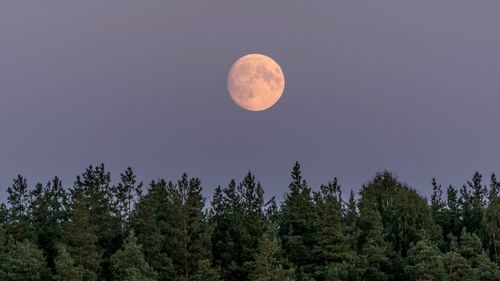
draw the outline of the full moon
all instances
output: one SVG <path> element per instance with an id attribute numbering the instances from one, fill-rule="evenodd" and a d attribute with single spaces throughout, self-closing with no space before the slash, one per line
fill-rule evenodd
<path id="1" fill-rule="evenodd" d="M 227 82 L 227 88 L 232 99 L 236 104 L 245 109 L 251 111 L 263 111 L 273 106 L 282 96 L 285 85 L 285 79 L 281 68 L 274 60 L 267 56 L 260 54 L 248 54 L 238 59 L 232 66 L 229 72 Z"/>

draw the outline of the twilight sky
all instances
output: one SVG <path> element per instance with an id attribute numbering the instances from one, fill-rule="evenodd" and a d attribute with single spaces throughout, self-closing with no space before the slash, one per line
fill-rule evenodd
<path id="1" fill-rule="evenodd" d="M 120 171 L 131 165 L 143 181 L 159 178 L 176 179 L 184 172 L 201 178 L 208 196 L 217 184 L 225 185 L 233 176 L 240 180 L 249 169 L 254 172 L 268 194 L 281 196 L 287 189 L 290 169 L 295 159 L 302 163 L 305 178 L 315 187 L 337 176 L 345 190 L 357 190 L 379 170 L 389 169 L 425 195 L 429 194 L 431 177 L 435 176 L 443 184 L 462 184 L 477 170 L 485 174 L 500 170 L 500 1 L 494 0 L 344 1 L 198 1 L 74 0 L 28 1 L 8 0 L 0 2 L 0 199 L 5 199 L 5 190 L 17 173 L 29 178 L 30 183 L 47 181 L 54 175 L 60 175 L 66 186 L 71 186 L 75 176 L 90 164 L 106 163 L 117 179 Z M 246 112 L 234 104 L 227 93 L 226 78 L 232 63 L 245 53 L 261 53 L 271 56 L 281 65 L 287 82 L 283 98 L 266 112 Z"/>

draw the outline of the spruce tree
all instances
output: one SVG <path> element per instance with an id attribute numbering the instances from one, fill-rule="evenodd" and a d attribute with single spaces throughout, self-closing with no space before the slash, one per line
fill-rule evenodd
<path id="1" fill-rule="evenodd" d="M 16 242 L 8 246 L 5 261 L 0 266 L 4 276 L 3 275 L 5 281 L 35 281 L 42 280 L 42 276 L 46 271 L 46 266 L 44 257 L 41 250 L 37 248 L 35 244 L 27 240 L 23 242 Z"/>
<path id="2" fill-rule="evenodd" d="M 135 202 L 141 197 L 143 184 L 142 182 L 137 182 L 136 176 L 130 166 L 124 172 L 120 174 L 121 181 L 114 187 L 115 197 L 115 203 L 118 215 L 127 228 L 128 228 L 130 223 L 129 221 Z"/>
<path id="3" fill-rule="evenodd" d="M 430 241 L 428 236 L 424 232 L 422 239 L 410 247 L 407 259 L 408 263 L 404 270 L 407 273 L 409 280 L 446 280 L 446 273 L 443 261 L 443 257 L 436 245 L 431 241 Z"/>
<path id="4" fill-rule="evenodd" d="M 254 175 L 249 172 L 244 179 L 238 186 L 233 179 L 226 188 L 217 188 L 215 192 L 212 204 L 213 209 L 210 220 L 214 231 L 212 236 L 213 254 L 215 265 L 221 268 L 221 276 L 223 280 L 236 280 L 241 281 L 248 280 L 250 271 L 251 270 L 248 266 L 254 259 L 259 237 L 262 233 L 265 219 L 264 210 L 264 193 L 260 183 L 256 182 Z"/>
<path id="5" fill-rule="evenodd" d="M 450 251 L 444 255 L 444 262 L 447 274 L 447 281 L 475 281 L 475 273 L 471 267 L 467 260 L 458 253 L 453 251 Z"/>
<path id="6" fill-rule="evenodd" d="M 102 269 L 101 274 L 103 279 L 109 279 L 109 258 L 120 246 L 122 238 L 121 227 L 122 223 L 119 216 L 115 215 L 118 213 L 116 207 L 113 203 L 115 195 L 114 190 L 111 185 L 111 176 L 103 164 L 94 167 L 90 165 L 82 175 L 77 176 L 74 186 L 71 190 L 72 200 L 72 205 L 79 205 L 80 210 L 82 215 L 86 216 L 87 223 L 92 225 L 92 231 L 89 235 L 95 235 L 97 239 L 97 244 L 102 251 L 98 251 L 92 254 L 102 257 L 101 262 Z M 86 215 L 82 214 L 85 212 L 89 213 Z M 70 249 L 73 256 L 74 251 Z"/>
<path id="7" fill-rule="evenodd" d="M 486 209 L 485 214 L 485 218 L 484 223 L 486 224 L 485 227 L 487 231 L 489 239 L 489 243 L 492 255 L 496 259 L 498 256 L 498 248 L 500 244 L 500 233 L 499 235 L 500 229 L 500 198 L 496 197 L 491 201 Z"/>
<path id="8" fill-rule="evenodd" d="M 283 259 L 283 256 L 280 242 L 277 237 L 277 233 L 276 228 L 272 225 L 270 225 L 259 240 L 257 253 L 256 254 L 255 259 L 252 263 L 252 270 L 249 281 L 294 281 L 294 271 L 288 267 Z"/>
<path id="9" fill-rule="evenodd" d="M 56 281 L 83 281 L 83 277 L 84 273 L 81 266 L 75 266 L 75 262 L 67 250 L 64 244 L 59 244 L 57 247 L 58 254 L 55 259 L 55 274 L 53 279 Z"/>
<path id="10" fill-rule="evenodd" d="M 211 262 L 207 259 L 205 259 L 200 261 L 198 265 L 198 269 L 195 273 L 191 279 L 193 281 L 220 281 L 220 276 L 219 272 L 215 269 L 213 268 Z"/>
<path id="11" fill-rule="evenodd" d="M 460 208 L 458 195 L 457 190 L 450 185 L 447 189 L 447 196 L 446 207 L 443 211 L 443 221 L 441 226 L 443 231 L 443 235 L 447 238 L 450 233 L 456 237 L 460 235 L 463 225 L 461 219 L 461 212 Z M 449 243 L 451 241 L 445 240 Z"/>
<path id="12" fill-rule="evenodd" d="M 385 241 L 385 236 L 382 221 L 379 212 L 373 208 L 365 208 L 361 216 L 361 218 L 365 227 L 366 235 L 366 241 L 361 249 L 361 257 L 364 267 L 363 280 L 383 281 L 388 280 L 391 267 L 391 258 L 392 254 L 390 248 L 390 244 Z"/>
<path id="13" fill-rule="evenodd" d="M 111 258 L 111 265 L 113 280 L 120 281 L 151 281 L 156 280 L 157 274 L 149 264 L 145 260 L 141 247 L 138 243 L 133 230 L 132 230 L 124 242 L 122 249 L 119 249 Z"/>
<path id="14" fill-rule="evenodd" d="M 171 213 L 171 217 L 169 221 L 169 239 L 166 240 L 168 252 L 179 275 L 189 281 L 199 268 L 199 263 L 203 260 L 211 258 L 210 247 L 210 235 L 204 210 L 204 205 L 205 201 L 202 195 L 202 189 L 200 180 L 196 178 L 189 179 L 187 175 L 183 174 L 177 184 L 169 183 L 167 187 L 172 204 Z"/>
<path id="15" fill-rule="evenodd" d="M 344 212 L 343 219 L 343 225 L 345 236 L 349 245 L 351 250 L 356 251 L 358 250 L 358 241 L 360 233 L 359 226 L 359 216 L 356 204 L 355 196 L 353 190 L 351 190 L 348 202 Z"/>
<path id="16" fill-rule="evenodd" d="M 460 202 L 461 206 L 461 214 L 464 226 L 467 230 L 475 233 L 484 243 L 486 230 L 484 228 L 482 224 L 484 217 L 484 212 L 486 201 L 487 189 L 482 183 L 482 176 L 479 172 L 475 172 L 471 181 L 467 181 L 467 185 L 462 185 Z"/>
<path id="17" fill-rule="evenodd" d="M 281 216 L 279 230 L 279 236 L 283 244 L 284 253 L 288 257 L 290 262 L 296 267 L 298 274 L 298 280 L 309 278 L 308 275 L 314 273 L 311 254 L 313 249 L 317 244 L 318 226 L 317 216 L 311 194 L 311 190 L 308 186 L 306 181 L 302 178 L 300 166 L 297 161 L 292 170 L 292 181 L 289 186 L 289 191 L 286 195 L 281 207 Z"/>
<path id="18" fill-rule="evenodd" d="M 341 220 L 342 202 L 340 185 L 338 183 L 336 178 L 327 185 L 322 185 L 319 192 L 315 193 L 315 202 L 318 220 L 318 225 L 320 230 L 317 234 L 317 243 L 313 248 L 311 254 L 311 260 L 314 264 L 314 275 L 316 280 L 357 280 L 361 276 L 361 272 L 358 266 L 359 261 L 355 251 L 351 251 L 349 241 L 344 237 Z"/>
<path id="19" fill-rule="evenodd" d="M 20 175 L 18 175 L 14 180 L 12 185 L 7 188 L 8 197 L 7 200 L 10 205 L 8 216 L 8 234 L 13 236 L 16 241 L 22 241 L 25 239 L 32 239 L 30 224 L 29 219 L 29 213 L 30 195 L 27 182 L 25 178 Z"/>
<path id="20" fill-rule="evenodd" d="M 158 281 L 176 281 L 177 279 L 171 257 L 168 254 L 167 241 L 170 237 L 169 226 L 169 222 L 172 212 L 172 204 L 167 189 L 167 183 L 165 180 L 151 181 L 148 192 L 139 199 L 131 217 L 131 223 L 139 242 L 142 246 L 146 262 L 151 265 L 158 274 Z"/>
<path id="21" fill-rule="evenodd" d="M 62 242 L 63 234 L 63 228 L 68 219 L 67 203 L 67 194 L 59 178 L 55 177 L 52 181 L 48 182 L 44 187 L 42 184 L 37 184 L 35 188 L 31 193 L 30 214 L 34 233 L 38 247 L 42 249 L 47 259 L 48 266 L 54 270 L 54 259 L 57 252 L 56 245 Z"/>

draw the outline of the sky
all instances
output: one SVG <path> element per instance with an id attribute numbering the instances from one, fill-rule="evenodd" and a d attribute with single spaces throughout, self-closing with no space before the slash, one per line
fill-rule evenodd
<path id="1" fill-rule="evenodd" d="M 337 176 L 346 193 L 352 189 L 356 191 L 380 170 L 388 169 L 425 196 L 430 194 L 432 176 L 444 185 L 462 185 L 477 170 L 489 177 L 492 172 L 500 172 L 500 2 L 496 0 L 459 0 L 295 1 L 291 0 L 257 1 L 114 0 L 34 1 L 5 0 L 0 2 L 0 199 L 6 199 L 6 189 L 19 172 L 33 184 L 60 175 L 66 187 L 71 187 L 76 176 L 91 164 L 105 163 L 116 179 L 130 165 L 144 182 L 159 178 L 175 180 L 184 172 L 201 179 L 208 198 L 217 185 L 226 185 L 232 177 L 240 181 L 250 169 L 262 184 L 268 196 L 281 197 L 287 191 L 292 163 L 300 161 L 305 179 L 315 188 Z M 229 97 L 226 86 L 227 74 L 233 62 L 247 53 L 264 53 L 279 63 L 285 75 L 286 87 L 281 100 L 268 111 L 252 112 L 241 109 Z"/>

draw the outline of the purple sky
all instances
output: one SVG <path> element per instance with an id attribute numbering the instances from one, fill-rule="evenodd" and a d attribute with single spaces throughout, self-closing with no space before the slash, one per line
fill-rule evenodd
<path id="1" fill-rule="evenodd" d="M 5 198 L 5 190 L 17 172 L 25 175 L 31 182 L 48 180 L 54 175 L 61 175 L 66 186 L 71 186 L 75 176 L 90 164 L 106 163 L 116 178 L 129 164 L 145 182 L 160 177 L 176 180 L 184 171 L 201 178 L 209 196 L 217 184 L 225 185 L 233 177 L 240 179 L 249 170 L 254 171 L 268 194 L 281 196 L 287 189 L 291 166 L 295 160 L 301 161 L 306 179 L 315 187 L 337 176 L 346 190 L 357 190 L 379 170 L 389 169 L 427 196 L 433 175 L 443 184 L 462 184 L 477 170 L 485 174 L 500 170 L 500 2 L 496 0 L 343 1 L 148 1 L 124 0 L 26 1 L 8 0 L 0 3 L 0 197 Z M 226 76 L 232 63 L 245 53 L 265 53 L 282 65 L 287 83 L 283 98 L 268 111 L 258 113 L 245 111 L 236 106 L 226 92 Z"/>

